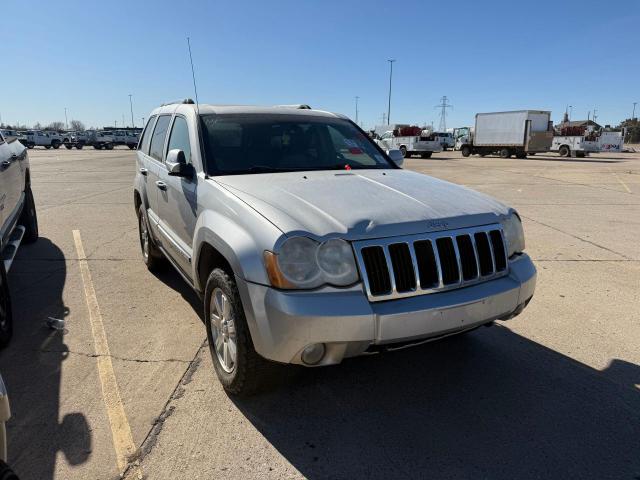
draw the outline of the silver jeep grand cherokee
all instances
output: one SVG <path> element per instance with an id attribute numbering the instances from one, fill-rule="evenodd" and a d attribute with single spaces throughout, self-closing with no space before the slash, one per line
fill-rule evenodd
<path id="1" fill-rule="evenodd" d="M 399 168 L 403 160 L 398 151 L 383 152 L 360 128 L 344 116 L 310 109 L 306 106 L 256 107 L 195 105 L 191 100 L 160 107 L 152 112 L 138 146 L 134 197 L 144 261 L 150 269 L 158 269 L 165 260 L 172 264 L 204 300 L 205 322 L 211 355 L 218 378 L 229 393 L 249 393 L 268 381 L 278 362 L 313 366 L 337 364 L 347 357 L 418 343 L 469 330 L 497 319 L 508 319 L 520 313 L 534 294 L 536 269 L 524 250 L 523 230 L 517 213 L 492 198 L 460 186 Z"/>

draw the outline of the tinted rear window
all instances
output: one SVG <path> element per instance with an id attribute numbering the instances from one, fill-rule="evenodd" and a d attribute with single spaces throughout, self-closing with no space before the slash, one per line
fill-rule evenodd
<path id="1" fill-rule="evenodd" d="M 163 148 L 165 140 L 167 129 L 169 125 L 171 117 L 170 115 L 164 115 L 159 117 L 158 118 L 154 130 L 151 142 L 150 150 L 149 154 L 154 158 L 159 161 L 163 161 Z"/>

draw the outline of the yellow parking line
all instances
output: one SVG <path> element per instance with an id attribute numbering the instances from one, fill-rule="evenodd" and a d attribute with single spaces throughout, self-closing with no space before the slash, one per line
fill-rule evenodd
<path id="1" fill-rule="evenodd" d="M 81 238 L 80 230 L 73 230 L 73 235 L 78 258 L 89 313 L 89 317 L 94 343 L 98 370 L 104 402 L 107 410 L 119 471 L 123 472 L 127 466 L 128 460 L 135 452 L 136 448 L 132 436 L 131 429 L 126 416 L 114 372 L 109 348 L 101 314 Z"/>
<path id="2" fill-rule="evenodd" d="M 618 175 L 615 171 L 614 173 L 613 171 L 614 175 L 618 181 L 625 189 L 628 193 L 632 193 L 628 186 L 626 185 Z"/>

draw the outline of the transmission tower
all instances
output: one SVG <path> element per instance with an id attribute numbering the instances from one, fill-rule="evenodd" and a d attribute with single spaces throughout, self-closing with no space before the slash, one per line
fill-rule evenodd
<path id="1" fill-rule="evenodd" d="M 433 108 L 439 108 L 441 109 L 439 129 L 442 132 L 446 132 L 446 120 L 447 108 L 453 108 L 453 105 L 449 104 L 447 96 L 444 96 L 440 99 L 441 103 Z"/>

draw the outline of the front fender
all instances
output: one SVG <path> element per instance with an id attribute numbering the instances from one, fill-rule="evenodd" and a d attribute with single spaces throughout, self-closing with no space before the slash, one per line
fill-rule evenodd
<path id="1" fill-rule="evenodd" d="M 193 248 L 194 256 L 192 263 L 194 285 L 198 291 L 202 291 L 205 286 L 200 284 L 200 280 L 197 271 L 203 244 L 208 243 L 220 253 L 229 263 L 235 275 L 250 282 L 268 285 L 269 282 L 263 261 L 263 253 L 267 246 L 259 244 L 247 230 L 227 216 L 215 211 L 207 210 L 200 215 L 196 223 Z"/>

